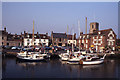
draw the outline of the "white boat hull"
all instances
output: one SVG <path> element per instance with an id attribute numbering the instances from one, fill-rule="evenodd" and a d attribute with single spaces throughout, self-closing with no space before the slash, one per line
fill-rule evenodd
<path id="1" fill-rule="evenodd" d="M 18 56 L 16 57 L 20 60 L 27 61 L 41 61 L 45 59 L 42 57 L 34 58 L 30 56 Z"/>
<path id="2" fill-rule="evenodd" d="M 99 60 L 95 61 L 80 61 L 80 64 L 87 65 L 89 65 L 100 64 L 104 62 L 104 60 Z"/>

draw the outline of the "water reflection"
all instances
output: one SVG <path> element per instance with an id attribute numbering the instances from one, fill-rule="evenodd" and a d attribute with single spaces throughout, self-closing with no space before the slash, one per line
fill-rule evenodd
<path id="1" fill-rule="evenodd" d="M 67 64 L 67 61 L 53 60 L 49 60 L 45 62 L 22 62 L 15 59 L 17 58 L 3 58 L 2 62 L 3 66 L 3 77 L 10 78 L 15 78 L 13 77 L 20 78 L 18 77 L 23 78 L 115 78 L 117 77 L 118 79 L 119 75 L 120 61 L 120 60 L 104 60 L 106 61 L 102 64 L 98 65 L 71 65 Z"/>

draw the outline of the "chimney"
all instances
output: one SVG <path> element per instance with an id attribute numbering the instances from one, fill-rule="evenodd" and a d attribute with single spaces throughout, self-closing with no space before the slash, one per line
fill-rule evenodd
<path id="1" fill-rule="evenodd" d="M 39 33 L 40 32 L 37 32 L 37 36 Z"/>
<path id="2" fill-rule="evenodd" d="M 50 32 L 53 34 L 53 31 Z"/>
<path id="3" fill-rule="evenodd" d="M 48 33 L 45 34 L 48 36 Z"/>
<path id="4" fill-rule="evenodd" d="M 66 35 L 66 32 L 65 33 Z"/>
<path id="5" fill-rule="evenodd" d="M 74 33 L 74 39 L 76 39 L 76 33 Z"/>
<path id="6" fill-rule="evenodd" d="M 24 35 L 26 32 L 27 31 L 24 31 Z"/>
<path id="7" fill-rule="evenodd" d="M 4 31 L 6 32 L 6 27 L 4 27 Z"/>
<path id="8" fill-rule="evenodd" d="M 82 33 L 84 32 L 80 32 L 80 35 L 84 34 Z"/>

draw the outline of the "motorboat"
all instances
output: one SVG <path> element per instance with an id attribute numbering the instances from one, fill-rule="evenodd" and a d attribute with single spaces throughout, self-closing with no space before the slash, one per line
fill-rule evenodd
<path id="1" fill-rule="evenodd" d="M 104 59 L 106 55 L 105 53 L 104 56 L 101 58 L 100 59 L 96 58 L 97 59 L 90 57 L 91 58 L 86 57 L 86 59 L 81 59 L 79 63 L 85 65 L 91 65 L 96 64 L 100 64 L 104 62 Z M 88 58 L 88 59 L 87 60 L 87 58 Z"/>
<path id="2" fill-rule="evenodd" d="M 43 56 L 35 53 L 36 54 L 32 54 L 28 56 L 21 56 L 17 55 L 17 57 L 19 60 L 30 61 L 41 61 L 45 60 Z"/>

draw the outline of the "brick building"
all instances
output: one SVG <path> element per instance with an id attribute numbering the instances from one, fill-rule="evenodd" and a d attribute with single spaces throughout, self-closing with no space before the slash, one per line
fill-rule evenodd
<path id="1" fill-rule="evenodd" d="M 116 36 L 115 32 L 111 29 L 99 30 L 99 23 L 95 22 L 91 23 L 90 24 L 90 32 L 87 34 L 83 34 L 83 32 L 81 32 L 79 38 L 77 39 L 77 43 L 78 45 L 77 46 L 81 45 L 80 46 L 81 49 L 86 49 L 84 50 L 88 49 L 90 50 L 94 49 L 99 52 L 101 52 L 104 48 L 108 47 L 112 49 L 113 50 L 115 50 L 116 42 Z"/>
<path id="2" fill-rule="evenodd" d="M 74 36 L 69 34 L 67 36 L 68 41 L 67 42 L 69 46 L 72 46 L 72 43 L 75 47 L 76 45 L 76 34 L 75 32 Z"/>

